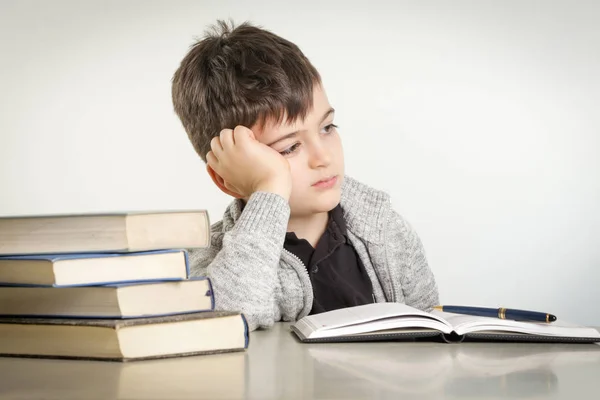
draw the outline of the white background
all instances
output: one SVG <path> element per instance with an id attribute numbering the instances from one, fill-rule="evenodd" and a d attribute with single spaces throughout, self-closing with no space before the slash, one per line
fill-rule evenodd
<path id="1" fill-rule="evenodd" d="M 195 208 L 208 208 L 213 222 L 219 220 L 229 200 L 213 186 L 171 107 L 170 78 L 189 47 L 217 17 L 253 21 L 298 44 L 321 72 L 343 136 L 348 174 L 392 194 L 396 209 L 413 224 L 421 236 L 444 303 L 530 308 L 549 312 L 581 324 L 600 325 L 600 40 L 600 7 L 594 1 L 368 1 L 310 2 L 256 1 L 0 1 L 0 215 Z"/>

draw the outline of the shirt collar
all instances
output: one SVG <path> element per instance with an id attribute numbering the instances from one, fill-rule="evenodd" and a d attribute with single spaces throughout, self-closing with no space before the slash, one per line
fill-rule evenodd
<path id="1" fill-rule="evenodd" d="M 329 227 L 333 228 L 333 224 L 337 225 L 337 227 L 342 235 L 347 236 L 347 229 L 346 222 L 344 217 L 343 210 L 339 204 L 332 210 L 331 210 L 329 214 L 330 218 L 328 226 Z"/>
<path id="2" fill-rule="evenodd" d="M 328 213 L 328 220 L 326 230 L 333 232 L 339 233 L 347 237 L 347 228 L 342 209 L 339 204 Z M 294 232 L 286 232 L 286 239 L 299 240 Z"/>

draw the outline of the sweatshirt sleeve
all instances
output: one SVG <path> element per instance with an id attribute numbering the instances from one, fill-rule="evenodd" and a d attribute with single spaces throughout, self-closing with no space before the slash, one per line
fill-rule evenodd
<path id="1" fill-rule="evenodd" d="M 221 232 L 221 224 L 217 222 L 211 231 L 211 248 L 190 250 L 191 276 L 209 276 L 213 285 L 216 310 L 228 310 L 243 312 L 251 330 L 271 327 L 274 323 L 274 303 L 278 267 L 290 213 L 289 204 L 284 198 L 276 194 L 264 192 L 256 192 L 250 197 L 233 229 L 225 233 Z"/>
<path id="2" fill-rule="evenodd" d="M 392 211 L 391 223 L 388 230 L 389 234 L 388 239 L 395 250 L 394 253 L 395 262 L 389 265 L 395 265 L 401 270 L 393 274 L 399 278 L 404 298 L 405 304 L 426 311 L 430 311 L 434 306 L 439 304 L 439 297 L 437 285 L 433 274 L 428 264 L 422 243 L 416 232 L 410 224 L 396 212 Z"/>

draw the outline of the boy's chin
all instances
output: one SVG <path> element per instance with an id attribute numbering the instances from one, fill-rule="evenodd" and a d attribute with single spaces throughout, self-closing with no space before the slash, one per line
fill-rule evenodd
<path id="1" fill-rule="evenodd" d="M 322 194 L 313 198 L 305 198 L 297 202 L 298 207 L 292 206 L 291 214 L 312 214 L 328 212 L 334 209 L 340 202 L 341 194 L 340 190 L 332 190 L 331 192 Z"/>

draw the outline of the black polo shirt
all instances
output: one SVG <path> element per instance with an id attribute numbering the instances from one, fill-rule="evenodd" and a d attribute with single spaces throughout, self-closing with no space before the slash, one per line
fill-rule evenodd
<path id="1" fill-rule="evenodd" d="M 348 239 L 346 226 L 341 207 L 339 205 L 329 212 L 329 219 L 326 229 L 314 249 L 307 240 L 296 237 L 296 233 L 288 232 L 285 237 L 284 248 L 298 257 L 305 265 L 309 274 L 313 289 L 314 299 L 311 314 L 315 314 L 336 309 L 365 304 L 374 302 L 372 283 L 358 255 Z"/>

